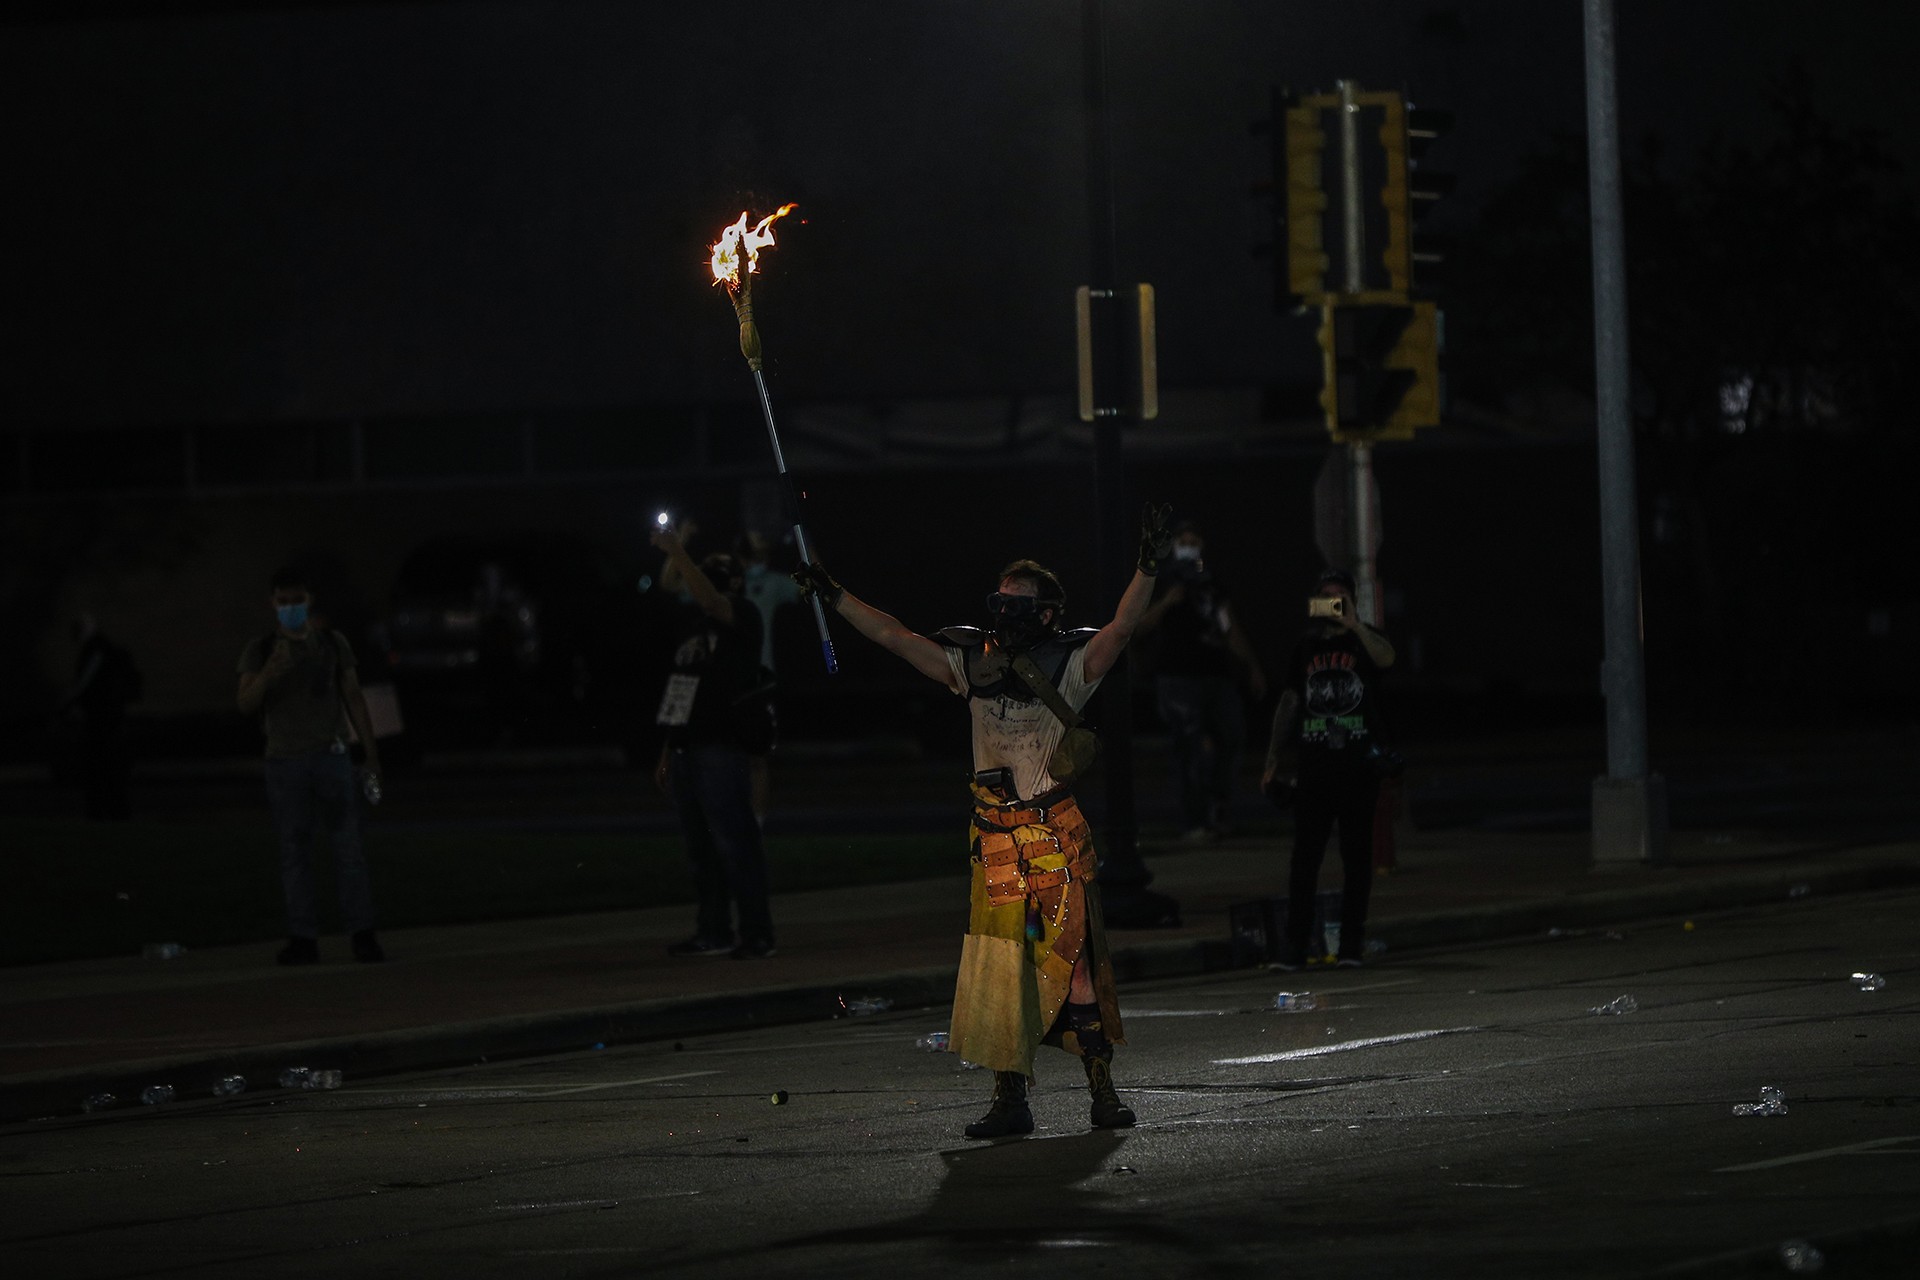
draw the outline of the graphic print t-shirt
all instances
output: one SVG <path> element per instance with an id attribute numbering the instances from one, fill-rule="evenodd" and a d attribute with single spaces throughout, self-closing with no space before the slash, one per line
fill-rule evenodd
<path id="1" fill-rule="evenodd" d="M 1023 701 L 1003 693 L 994 698 L 970 698 L 973 757 L 975 771 L 1004 767 L 1012 769 L 1016 795 L 1025 801 L 1059 786 L 1047 769 L 1048 760 L 1064 734 L 1065 726 L 1036 696 Z M 1080 712 L 1101 681 L 1087 681 L 1085 673 L 1086 647 L 1073 650 L 1056 685 L 1068 706 Z M 968 696 L 967 649 L 947 648 L 946 654 L 952 675 L 952 687 L 960 696 Z M 1024 686 L 1009 675 L 1009 686 L 1025 692 Z"/>
<path id="2" fill-rule="evenodd" d="M 1309 634 L 1296 646 L 1290 666 L 1291 687 L 1300 699 L 1299 743 L 1303 757 L 1345 752 L 1361 756 L 1374 741 L 1376 722 L 1376 686 L 1380 671 L 1356 636 L 1341 632 L 1329 635 Z"/>
<path id="3" fill-rule="evenodd" d="M 684 722 L 668 728 L 671 745 L 687 747 L 714 744 L 741 746 L 742 699 L 754 688 L 758 672 L 761 629 L 758 611 L 740 594 L 728 594 L 733 610 L 733 625 L 724 624 L 689 605 L 682 616 L 682 640 L 674 655 L 673 674 L 698 680 L 691 708 Z"/>

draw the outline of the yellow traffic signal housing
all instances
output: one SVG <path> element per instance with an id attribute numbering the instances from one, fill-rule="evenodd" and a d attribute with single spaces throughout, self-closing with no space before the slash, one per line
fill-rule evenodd
<path id="1" fill-rule="evenodd" d="M 1325 181 L 1327 136 L 1323 123 L 1323 111 L 1339 105 L 1337 96 L 1321 94 L 1306 97 L 1285 109 L 1281 136 L 1284 147 L 1285 260 L 1288 292 L 1305 305 L 1321 304 L 1331 295 L 1328 273 L 1331 265 L 1326 242 L 1329 202 Z"/>
<path id="2" fill-rule="evenodd" d="M 1442 337 L 1440 316 L 1433 302 L 1387 304 L 1336 300 L 1323 305 L 1319 339 L 1323 354 L 1323 388 L 1320 400 L 1334 442 L 1410 440 L 1418 428 L 1440 424 L 1439 355 Z"/>

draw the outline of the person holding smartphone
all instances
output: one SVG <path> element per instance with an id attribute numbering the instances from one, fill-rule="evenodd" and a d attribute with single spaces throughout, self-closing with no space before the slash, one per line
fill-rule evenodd
<path id="1" fill-rule="evenodd" d="M 1286 670 L 1287 684 L 1276 707 L 1261 786 L 1268 795 L 1284 799 L 1290 789 L 1295 819 L 1295 835 L 1290 867 L 1286 944 L 1278 966 L 1291 971 L 1306 963 L 1319 872 L 1334 825 L 1338 824 L 1344 881 L 1337 963 L 1343 967 L 1361 967 L 1364 948 L 1382 749 L 1379 739 L 1378 682 L 1396 658 L 1388 637 L 1356 615 L 1353 577 L 1337 568 L 1321 572 L 1307 606 L 1309 626 L 1292 653 Z M 1298 768 L 1291 782 L 1281 776 L 1282 759 L 1291 744 Z"/>

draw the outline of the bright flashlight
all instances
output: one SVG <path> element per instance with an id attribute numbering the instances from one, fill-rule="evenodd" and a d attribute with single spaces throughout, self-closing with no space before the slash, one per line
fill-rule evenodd
<path id="1" fill-rule="evenodd" d="M 656 516 L 656 523 L 658 527 L 664 530 L 670 525 L 670 514 L 666 511 L 661 511 Z"/>

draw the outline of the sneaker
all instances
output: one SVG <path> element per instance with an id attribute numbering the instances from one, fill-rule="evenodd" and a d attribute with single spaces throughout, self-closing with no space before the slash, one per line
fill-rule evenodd
<path id="1" fill-rule="evenodd" d="M 716 941 L 695 936 L 680 942 L 671 944 L 666 949 L 668 955 L 677 957 L 700 956 L 716 956 L 729 954 L 733 949 L 732 941 Z"/>
<path id="2" fill-rule="evenodd" d="M 380 963 L 386 961 L 386 955 L 372 930 L 359 930 L 351 935 L 352 952 L 355 960 L 364 963 Z"/>
<path id="3" fill-rule="evenodd" d="M 744 941 L 729 952 L 732 959 L 767 958 L 776 955 L 776 947 L 770 939 L 757 939 Z"/>
<path id="4" fill-rule="evenodd" d="M 1359 969 L 1364 967 L 1363 960 L 1357 957 L 1339 957 L 1336 962 L 1336 967 L 1344 969 Z"/>
<path id="5" fill-rule="evenodd" d="M 285 966 L 293 966 L 319 963 L 320 957 L 316 939 L 297 936 L 293 936 L 277 954 L 276 963 Z"/>
<path id="6" fill-rule="evenodd" d="M 1286 972 L 1296 972 L 1305 967 L 1306 962 L 1304 957 L 1285 957 L 1271 962 L 1269 968 Z"/>

